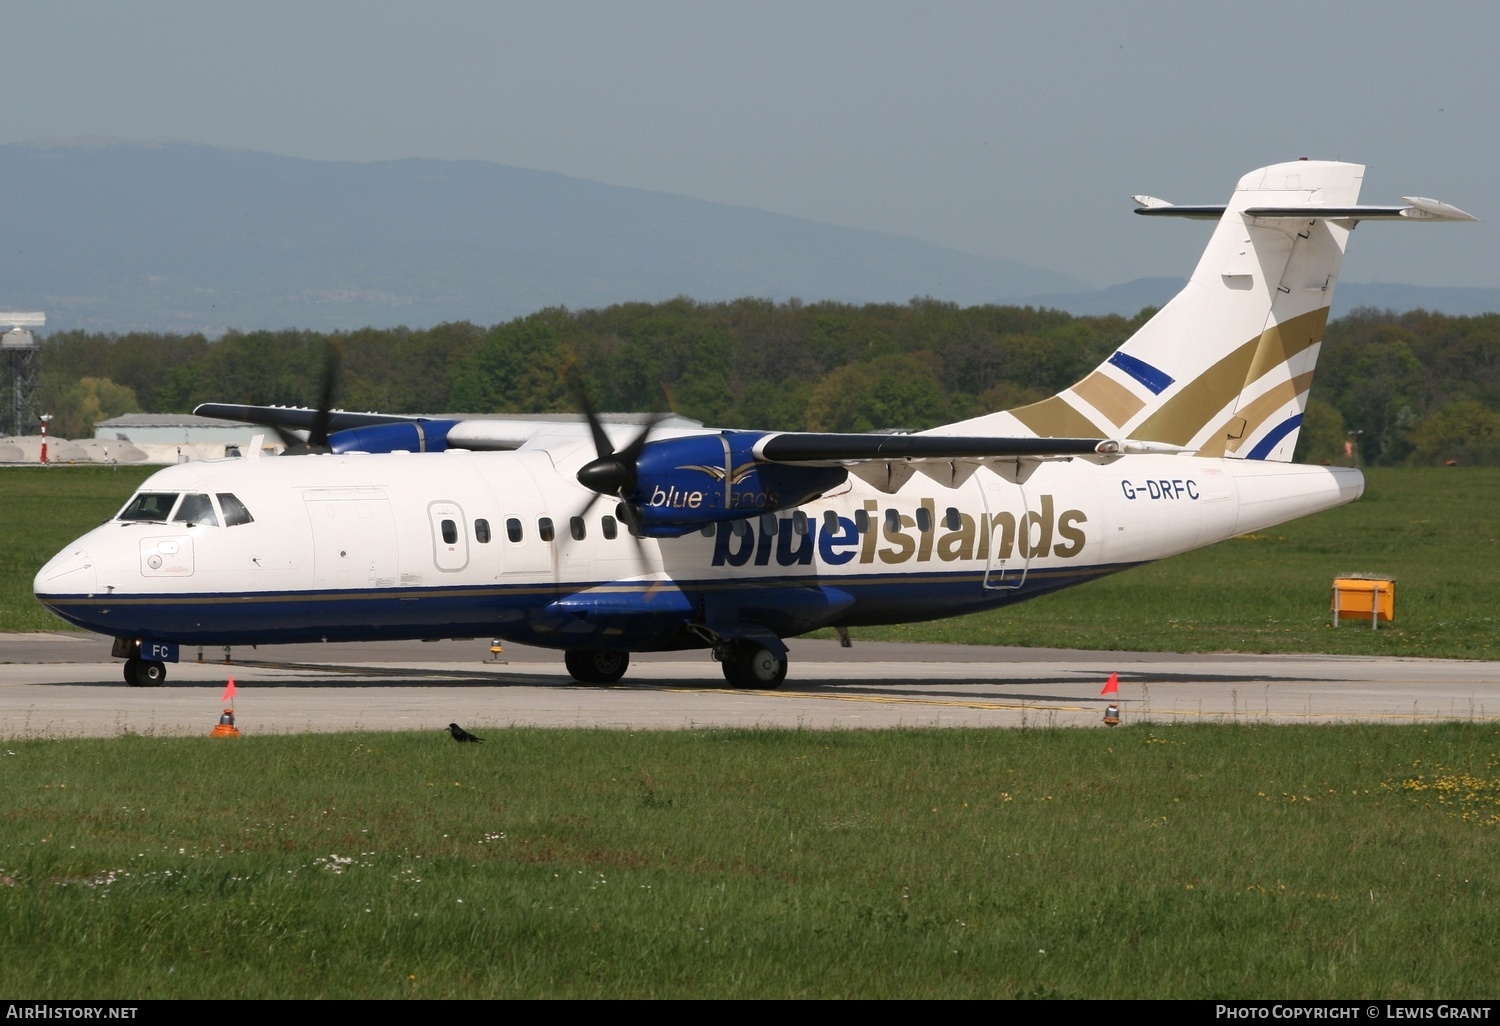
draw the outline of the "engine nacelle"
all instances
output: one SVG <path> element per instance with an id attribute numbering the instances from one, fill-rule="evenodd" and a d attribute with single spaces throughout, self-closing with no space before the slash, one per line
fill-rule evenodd
<path id="1" fill-rule="evenodd" d="M 447 420 L 395 422 L 347 429 L 331 433 L 329 437 L 330 448 L 336 453 L 353 452 L 376 453 L 407 452 L 442 452 L 447 450 L 447 433 L 459 421 Z"/>
<path id="2" fill-rule="evenodd" d="M 743 431 L 725 431 L 720 433 L 647 442 L 636 464 L 636 490 L 629 500 L 639 509 L 642 533 L 654 537 L 676 537 L 709 524 L 749 519 L 765 513 L 796 507 L 846 482 L 849 473 L 843 466 L 804 466 L 757 462 L 751 449 L 766 433 Z"/>

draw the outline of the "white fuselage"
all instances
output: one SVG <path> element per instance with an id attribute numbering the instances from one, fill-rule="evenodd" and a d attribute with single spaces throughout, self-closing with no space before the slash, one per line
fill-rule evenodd
<path id="1" fill-rule="evenodd" d="M 634 539 L 621 524 L 606 538 L 614 503 L 600 500 L 575 520 L 591 496 L 545 451 L 483 453 L 456 451 L 443 454 L 324 455 L 189 463 L 166 469 L 144 483 L 140 492 L 216 496 L 216 525 L 114 520 L 88 533 L 42 568 L 35 580 L 37 597 L 64 618 L 104 634 L 198 644 L 266 643 L 326 639 L 493 636 L 552 646 L 647 650 L 696 644 L 693 625 L 753 624 L 784 637 L 820 627 L 932 619 L 1026 598 L 1351 501 L 1364 489 L 1358 471 L 1267 462 L 1173 456 L 994 462 L 957 481 L 919 472 L 889 495 L 856 479 L 805 506 L 670 539 Z M 242 502 L 254 520 L 226 527 L 225 494 Z"/>

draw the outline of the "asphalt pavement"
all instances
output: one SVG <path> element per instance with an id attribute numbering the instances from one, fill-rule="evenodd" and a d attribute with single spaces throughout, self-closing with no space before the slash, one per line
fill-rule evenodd
<path id="1" fill-rule="evenodd" d="M 221 712 L 219 700 L 229 676 L 235 677 L 237 723 L 246 734 L 346 730 L 443 730 L 453 720 L 480 731 L 512 725 L 625 729 L 678 729 L 728 726 L 825 728 L 1102 726 L 1108 698 L 1099 694 L 1111 672 L 1118 673 L 1121 722 L 1411 722 L 1500 720 L 1500 662 L 1319 656 L 1169 654 L 858 642 L 848 650 L 831 641 L 793 640 L 787 682 L 776 692 L 730 690 L 706 651 L 637 655 L 620 684 L 580 685 L 567 676 L 559 653 L 513 645 L 493 655 L 488 641 L 392 642 L 261 647 L 203 651 L 185 649 L 161 688 L 133 688 L 123 682 L 120 662 L 109 657 L 109 639 L 59 632 L 0 635 L 0 737 L 113 736 L 128 732 L 173 735 L 208 734 Z"/>

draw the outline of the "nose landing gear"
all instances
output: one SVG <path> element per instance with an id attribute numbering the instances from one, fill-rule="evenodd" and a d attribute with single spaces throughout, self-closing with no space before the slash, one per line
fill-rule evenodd
<path id="1" fill-rule="evenodd" d="M 154 660 L 143 660 L 137 657 L 131 657 L 126 660 L 123 670 L 123 676 L 126 683 L 134 687 L 150 687 L 159 686 L 165 681 L 166 675 L 165 663 Z"/>

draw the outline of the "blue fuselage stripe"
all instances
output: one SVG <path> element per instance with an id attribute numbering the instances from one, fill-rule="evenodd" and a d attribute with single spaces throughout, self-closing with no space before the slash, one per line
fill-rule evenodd
<path id="1" fill-rule="evenodd" d="M 835 624 L 853 626 L 943 618 L 1020 601 L 1129 568 L 1131 563 L 1031 570 L 1018 588 L 1017 575 L 991 575 L 986 589 L 984 571 L 681 581 L 668 583 L 645 581 L 294 592 L 45 596 L 42 600 L 62 618 L 98 633 L 199 645 L 230 645 L 455 637 L 494 637 L 550 647 L 628 648 L 637 652 L 682 645 L 687 623 L 719 617 L 760 624 L 784 637 Z"/>

